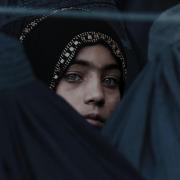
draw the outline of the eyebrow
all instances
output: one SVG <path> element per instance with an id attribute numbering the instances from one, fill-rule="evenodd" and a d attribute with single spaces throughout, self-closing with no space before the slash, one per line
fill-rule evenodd
<path id="1" fill-rule="evenodd" d="M 86 67 L 90 67 L 94 68 L 94 65 L 89 62 L 78 59 L 74 59 L 76 60 L 71 64 L 74 65 L 78 65 Z M 120 69 L 118 65 L 119 64 L 115 64 L 113 63 L 111 64 L 106 64 L 102 69 L 106 71 L 109 70 L 119 70 L 120 72 Z"/>
<path id="2" fill-rule="evenodd" d="M 72 64 L 73 65 L 77 65 L 86 66 L 89 67 L 87 66 L 92 66 L 92 64 L 88 62 L 82 60 L 76 59 L 75 60 Z"/>

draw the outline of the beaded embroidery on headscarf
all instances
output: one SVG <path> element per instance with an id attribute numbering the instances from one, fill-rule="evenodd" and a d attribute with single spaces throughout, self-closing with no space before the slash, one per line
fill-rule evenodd
<path id="1" fill-rule="evenodd" d="M 58 12 L 58 10 L 53 10 L 51 14 L 44 16 L 43 16 L 39 18 L 38 18 L 35 19 L 31 22 L 23 29 L 19 38 L 19 39 L 22 43 L 23 41 L 30 32 L 41 22 L 50 16 L 51 16 Z"/>
<path id="2" fill-rule="evenodd" d="M 118 44 L 111 37 L 106 34 L 99 32 L 89 31 L 91 32 L 85 32 L 78 35 L 73 38 L 67 45 L 62 52 L 56 64 L 54 69 L 53 76 L 51 79 L 49 87 L 51 88 L 49 89 L 55 89 L 61 77 L 75 56 L 76 54 L 77 49 L 84 44 L 93 43 L 98 43 L 96 42 L 103 41 L 110 48 L 115 56 L 120 60 L 122 64 L 123 76 L 123 78 L 124 82 L 127 78 L 127 63 L 125 58 Z M 40 18 L 37 18 L 28 24 L 23 30 L 20 36 L 19 40 L 22 42 L 33 29 L 41 22 L 50 16 L 58 12 L 58 10 L 54 10 L 50 15 L 44 16 Z"/>
<path id="3" fill-rule="evenodd" d="M 126 79 L 127 75 L 127 71 L 125 59 L 122 54 L 121 50 L 119 49 L 118 45 L 112 38 L 105 34 L 99 32 L 95 32 L 91 31 L 93 32 L 85 32 L 78 35 L 73 38 L 68 44 L 63 51 L 56 65 L 54 70 L 54 74 L 50 83 L 50 88 L 53 89 L 55 88 L 62 74 L 66 69 L 71 62 L 75 55 L 76 55 L 76 51 L 82 44 L 93 43 L 100 42 L 98 41 L 103 40 L 112 50 L 115 56 L 120 59 L 122 63 L 123 73 L 124 80 Z"/>

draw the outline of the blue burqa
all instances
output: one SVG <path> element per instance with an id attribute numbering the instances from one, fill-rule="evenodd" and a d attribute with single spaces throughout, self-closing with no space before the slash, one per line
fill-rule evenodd
<path id="1" fill-rule="evenodd" d="M 106 136 L 109 140 L 133 165 L 147 180 L 180 180 L 180 107 L 180 23 L 179 19 L 180 13 L 180 5 L 179 5 L 163 13 L 156 21 L 151 28 L 148 55 L 149 57 L 149 61 L 128 92 L 122 101 L 112 119 L 108 121 L 102 133 Z"/>

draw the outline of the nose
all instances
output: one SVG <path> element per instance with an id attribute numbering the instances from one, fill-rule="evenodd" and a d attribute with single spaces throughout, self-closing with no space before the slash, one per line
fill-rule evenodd
<path id="1" fill-rule="evenodd" d="M 105 97 L 103 88 L 101 82 L 96 78 L 92 79 L 86 84 L 85 90 L 84 88 L 85 92 L 85 95 L 84 100 L 85 104 L 90 104 L 98 106 L 103 106 L 105 102 Z"/>

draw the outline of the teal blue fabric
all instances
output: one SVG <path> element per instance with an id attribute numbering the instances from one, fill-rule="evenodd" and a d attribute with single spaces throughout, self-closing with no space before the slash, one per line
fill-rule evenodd
<path id="1" fill-rule="evenodd" d="M 0 90 L 4 89 L 8 87 L 18 86 L 18 85 L 29 82 L 33 80 L 33 76 L 32 71 L 30 67 L 30 63 L 28 63 L 26 59 L 26 55 L 24 53 L 22 45 L 16 40 L 15 39 L 13 40 L 5 35 L 1 34 L 0 37 L 0 68 Z"/>
<path id="2" fill-rule="evenodd" d="M 102 133 L 133 165 L 147 180 L 180 180 L 180 119 L 180 68 L 180 25 L 179 21 L 180 9 L 180 4 L 164 13 L 159 17 L 153 25 L 150 32 L 150 38 L 148 55 L 149 61 L 129 90 L 111 119 L 107 123 Z"/>

